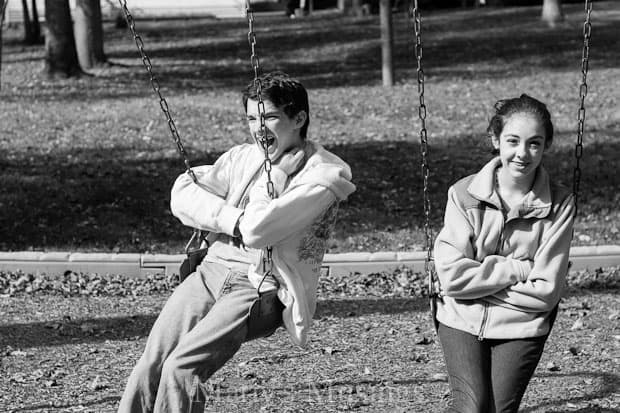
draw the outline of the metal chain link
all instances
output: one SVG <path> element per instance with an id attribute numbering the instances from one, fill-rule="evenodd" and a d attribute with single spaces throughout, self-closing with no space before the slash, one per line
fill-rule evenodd
<path id="1" fill-rule="evenodd" d="M 418 116 L 421 124 L 419 133 L 420 139 L 421 163 L 421 170 L 423 178 L 423 195 L 424 227 L 426 242 L 427 256 L 425 262 L 425 270 L 428 277 L 428 282 L 429 296 L 433 297 L 438 294 L 434 289 L 434 273 L 432 249 L 433 237 L 430 222 L 430 212 L 431 208 L 429 190 L 428 186 L 430 171 L 427 157 L 428 153 L 428 144 L 426 124 L 426 117 L 427 113 L 424 96 L 424 73 L 422 65 L 422 58 L 423 52 L 421 36 L 421 17 L 418 5 L 418 0 L 414 0 L 413 10 L 413 14 L 415 37 L 415 55 L 417 63 L 417 80 L 419 101 L 418 112 Z"/>
<path id="2" fill-rule="evenodd" d="M 581 69 L 582 78 L 579 90 L 579 98 L 580 104 L 578 114 L 578 119 L 577 142 L 575 148 L 575 160 L 576 160 L 573 177 L 573 193 L 575 198 L 575 202 L 578 208 L 578 198 L 581 174 L 580 163 L 583 153 L 583 138 L 586 112 L 585 107 L 585 100 L 587 93 L 587 77 L 589 66 L 589 55 L 591 32 L 591 20 L 592 4 L 590 0 L 585 0 L 586 19 L 583 26 L 583 37 L 584 39 L 582 52 Z"/>
<path id="3" fill-rule="evenodd" d="M 144 49 L 144 43 L 140 35 L 136 32 L 134 19 L 127 7 L 126 0 L 118 0 L 127 23 L 142 59 L 142 62 L 149 75 L 151 86 L 159 98 L 160 107 L 165 116 L 170 132 L 189 174 L 194 183 L 197 183 L 197 179 L 192 169 L 186 152 L 180 137 L 175 123 L 171 115 L 167 101 L 162 95 L 159 82 L 153 73 L 151 61 Z"/>
<path id="4" fill-rule="evenodd" d="M 259 77 L 261 73 L 260 63 L 256 48 L 257 44 L 256 35 L 254 31 L 254 13 L 251 7 L 250 0 L 246 0 L 246 13 L 248 24 L 248 41 L 251 51 L 250 61 L 254 74 L 254 87 L 256 88 L 258 107 L 260 122 L 259 140 L 264 153 L 264 168 L 267 178 L 267 192 L 271 199 L 276 199 L 275 188 L 271 176 L 272 166 L 272 162 L 269 156 L 269 147 L 265 121 L 265 106 L 262 97 L 262 83 Z M 261 285 L 268 275 L 272 275 L 273 264 L 272 255 L 273 251 L 272 246 L 266 246 L 263 258 L 263 277 L 261 281 Z M 260 290 L 260 284 L 257 289 Z"/>

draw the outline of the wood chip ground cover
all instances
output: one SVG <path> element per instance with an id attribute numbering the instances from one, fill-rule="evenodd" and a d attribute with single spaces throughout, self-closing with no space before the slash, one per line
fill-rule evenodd
<path id="1" fill-rule="evenodd" d="M 398 272 L 321 279 L 319 304 L 309 345 L 304 349 L 293 346 L 282 329 L 269 338 L 246 343 L 235 357 L 204 385 L 209 397 L 208 412 L 327 412 L 348 411 L 371 412 L 436 412 L 447 405 L 448 389 L 440 348 L 429 320 L 426 298 L 414 293 L 423 280 L 422 275 L 404 271 Z M 0 304 L 0 406 L 8 412 L 114 412 L 128 374 L 142 351 L 150 327 L 169 293 L 165 288 L 144 288 L 142 296 L 103 289 L 100 295 L 85 295 L 70 285 L 85 284 L 77 275 L 65 282 L 67 288 L 5 293 Z M 560 315 L 541 362 L 523 403 L 523 412 L 615 412 L 620 408 L 620 308 L 618 268 L 572 274 L 570 291 L 562 301 Z M 166 280 L 151 280 L 150 285 L 163 284 Z M 92 275 L 89 280 L 109 277 Z"/>

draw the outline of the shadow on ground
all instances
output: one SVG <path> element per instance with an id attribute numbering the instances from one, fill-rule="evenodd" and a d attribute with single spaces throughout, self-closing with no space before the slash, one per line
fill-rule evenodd
<path id="1" fill-rule="evenodd" d="M 157 316 L 155 311 L 154 314 L 69 320 L 50 320 L 45 322 L 23 323 L 0 325 L 0 348 L 7 346 L 20 349 L 42 346 L 53 346 L 71 343 L 78 343 L 101 342 L 107 340 L 122 340 L 147 337 Z M 319 299 L 314 319 L 333 318 L 352 318 L 375 314 L 394 315 L 408 313 L 428 313 L 429 309 L 428 297 L 394 297 L 380 298 L 365 298 Z M 582 296 L 591 298 L 599 294 L 608 294 L 610 290 L 578 290 L 572 289 L 568 295 L 572 297 Z"/>
<path id="2" fill-rule="evenodd" d="M 22 349 L 40 346 L 54 346 L 68 344 L 99 342 L 107 340 L 122 340 L 146 337 L 149 333 L 157 314 L 120 317 L 98 318 L 64 321 L 65 320 L 42 322 L 4 325 L 0 326 L 0 348 L 7 346 Z M 385 314 L 396 314 L 408 312 L 423 312 L 427 310 L 428 302 L 425 298 L 373 298 L 369 299 L 348 299 L 326 300 L 319 301 L 315 318 L 330 317 L 342 318 L 357 317 L 374 313 Z"/>
<path id="3" fill-rule="evenodd" d="M 67 250 L 178 253 L 182 250 L 191 232 L 171 215 L 169 207 L 170 187 L 181 170 L 177 158 L 137 159 L 130 150 L 116 149 L 57 151 L 48 155 L 32 154 L 16 159 L 5 153 L 0 154 L 0 184 L 3 190 L 0 194 L 0 250 Z M 421 234 L 424 223 L 422 198 L 423 182 L 418 161 L 419 145 L 410 141 L 369 141 L 327 147 L 351 164 L 357 190 L 341 207 L 333 238 L 342 244 L 350 237 L 364 236 L 365 251 L 385 251 L 388 234 L 401 231 Z M 429 187 L 432 227 L 438 231 L 442 222 L 448 187 L 459 178 L 473 173 L 491 157 L 487 146 L 481 144 L 481 139 L 470 136 L 458 136 L 431 145 Z M 608 216 L 611 206 L 620 201 L 616 192 L 620 182 L 615 166 L 620 156 L 620 142 L 609 142 L 588 145 L 587 154 L 581 161 L 581 216 L 597 215 Z M 572 147 L 554 147 L 548 155 L 546 165 L 553 177 L 568 188 L 572 187 L 574 160 Z M 619 236 L 609 224 L 599 227 L 601 237 L 616 241 Z M 220 153 L 201 153 L 195 164 L 213 162 Z M 593 133 L 610 133 L 614 131 L 593 131 Z M 413 241 L 402 247 L 410 248 Z"/>
<path id="4" fill-rule="evenodd" d="M 566 379 L 572 378 L 587 379 L 595 379 L 601 384 L 596 391 L 590 392 L 581 396 L 546 401 L 520 410 L 524 413 L 563 406 L 565 407 L 567 403 L 574 403 L 585 402 L 597 399 L 603 399 L 611 394 L 616 394 L 620 385 L 620 376 L 616 374 L 604 373 L 592 371 L 575 371 L 568 373 L 550 373 L 536 374 L 536 377 L 548 380 L 557 380 L 560 382 L 566 382 Z M 620 412 L 620 409 L 614 408 L 602 409 L 599 407 L 587 407 L 580 409 L 570 409 L 571 412 L 589 413 L 594 412 L 605 412 L 607 413 Z"/>

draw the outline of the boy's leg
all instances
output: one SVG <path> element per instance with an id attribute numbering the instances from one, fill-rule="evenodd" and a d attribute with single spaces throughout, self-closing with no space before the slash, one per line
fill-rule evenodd
<path id="1" fill-rule="evenodd" d="M 490 379 L 491 365 L 490 350 L 486 341 L 479 341 L 476 336 L 459 330 L 448 327 L 440 323 L 438 330 L 450 383 L 452 399 L 450 406 L 447 411 L 452 412 L 475 413 L 488 413 L 490 409 Z"/>
<path id="2" fill-rule="evenodd" d="M 258 296 L 256 290 L 249 281 L 246 274 L 233 272 L 226 282 L 219 297 L 205 317 L 196 324 L 193 329 L 183 336 L 175 348 L 165 361 L 163 365 L 155 406 L 155 413 L 173 412 L 204 411 L 204 399 L 198 385 L 206 380 L 227 362 L 237 352 L 247 335 L 247 321 L 248 311 L 253 302 Z"/>
<path id="3" fill-rule="evenodd" d="M 547 336 L 513 340 L 498 340 L 491 346 L 492 362 L 492 389 L 496 412 L 517 412 L 522 398 L 532 376 L 542 355 Z"/>
<path id="4" fill-rule="evenodd" d="M 182 283 L 177 287 L 164 306 L 153 326 L 150 333 L 142 356 L 134 368 L 129 378 L 123 395 L 119 405 L 119 413 L 151 412 L 153 407 L 164 361 L 177 345 L 181 337 L 189 331 L 206 315 L 213 304 L 223 285 L 229 272 L 225 267 L 216 265 L 200 266 L 200 271 L 192 274 Z"/>

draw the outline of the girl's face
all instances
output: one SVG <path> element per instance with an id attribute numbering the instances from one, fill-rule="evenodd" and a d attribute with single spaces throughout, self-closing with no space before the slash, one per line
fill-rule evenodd
<path id="1" fill-rule="evenodd" d="M 543 154 L 546 148 L 546 141 L 545 130 L 541 121 L 536 117 L 528 113 L 515 113 L 508 118 L 500 135 L 492 138 L 493 147 L 498 150 L 503 169 L 516 181 L 521 181 L 528 178 L 533 178 L 536 170 L 542 160 Z"/>

